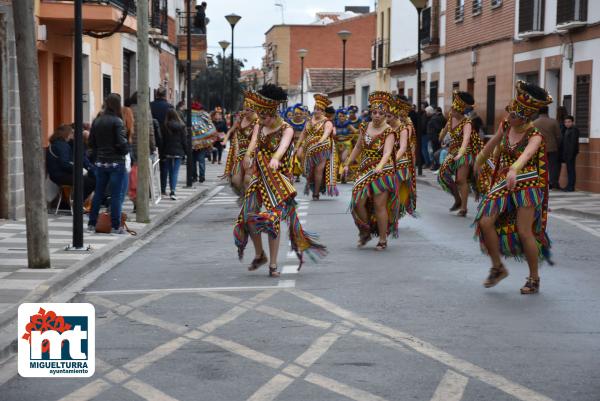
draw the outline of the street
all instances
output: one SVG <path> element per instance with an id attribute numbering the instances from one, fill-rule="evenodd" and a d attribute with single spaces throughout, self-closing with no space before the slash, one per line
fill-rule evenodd
<path id="1" fill-rule="evenodd" d="M 91 284 L 73 302 L 90 302 L 96 307 L 96 374 L 90 379 L 26 379 L 16 376 L 0 386 L 1 401 L 53 400 L 204 400 L 208 401 L 377 400 L 469 401 L 548 400 L 599 401 L 600 395 L 600 277 L 597 273 L 600 231 L 571 224 L 568 218 L 550 217 L 549 226 L 556 266 L 542 265 L 540 294 L 529 296 L 519 295 L 527 273 L 525 262 L 507 261 L 510 276 L 496 287 L 487 290 L 482 287 L 490 262 L 479 250 L 470 226 L 477 206 L 471 201 L 467 220 L 447 213 L 451 198 L 437 188 L 419 185 L 419 219 L 403 218 L 398 239 L 390 239 L 387 251 L 375 252 L 375 239 L 362 249 L 356 249 L 357 232 L 348 209 L 351 185 L 341 185 L 341 197 L 313 202 L 299 194 L 299 211 L 307 230 L 318 232 L 330 251 L 328 257 L 316 264 L 310 260 L 296 273 L 297 260 L 283 240 L 279 265 L 284 274 L 279 278 L 268 278 L 266 266 L 251 274 L 246 268 L 254 255 L 249 243 L 243 264 L 238 261 L 231 228 L 239 210 L 234 193 L 223 184 L 187 215 Z M 0 366 L 0 376 L 14 369 L 13 365 Z"/>

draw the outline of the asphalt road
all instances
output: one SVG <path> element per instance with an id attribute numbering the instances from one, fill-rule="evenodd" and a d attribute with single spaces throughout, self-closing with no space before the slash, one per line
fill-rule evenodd
<path id="1" fill-rule="evenodd" d="M 95 304 L 97 316 L 96 373 L 92 379 L 26 379 L 15 376 L 0 387 L 1 401 L 52 400 L 159 400 L 253 401 L 398 400 L 451 401 L 559 400 L 600 401 L 600 277 L 598 270 L 600 235 L 573 225 L 566 219 L 550 218 L 549 231 L 553 240 L 556 266 L 541 269 L 541 294 L 523 297 L 519 291 L 528 272 L 524 264 L 508 260 L 510 276 L 497 287 L 487 290 L 481 287 L 490 263 L 479 251 L 470 226 L 475 207 L 470 205 L 470 217 L 464 220 L 446 212 L 452 200 L 438 189 L 419 186 L 419 219 L 404 218 L 398 240 L 390 240 L 387 252 L 374 251 L 375 240 L 362 250 L 355 247 L 357 233 L 347 209 L 351 186 L 342 186 L 342 196 L 317 202 L 300 199 L 300 212 L 308 230 L 319 232 L 331 254 L 318 264 L 308 262 L 299 273 L 295 273 L 296 260 L 282 243 L 280 267 L 287 273 L 276 279 L 268 278 L 266 266 L 252 274 L 245 269 L 253 256 L 251 245 L 243 265 L 237 259 L 231 231 L 238 208 L 228 187 L 89 286 L 76 300 Z"/>

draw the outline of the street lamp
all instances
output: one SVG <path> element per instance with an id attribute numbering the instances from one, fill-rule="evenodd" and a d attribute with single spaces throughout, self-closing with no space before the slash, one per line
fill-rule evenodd
<path id="1" fill-rule="evenodd" d="M 190 189 L 193 185 L 193 175 L 194 163 L 192 159 L 193 155 L 192 144 L 192 111 L 191 107 L 192 99 L 192 37 L 192 9 L 191 0 L 186 0 L 186 7 L 187 11 L 186 18 L 186 34 L 187 38 L 186 49 L 186 79 L 187 83 L 186 92 L 186 102 L 187 106 L 186 125 L 188 144 L 186 163 L 186 187 Z"/>
<path id="2" fill-rule="evenodd" d="M 225 16 L 226 19 L 229 23 L 231 27 L 232 33 L 231 48 L 232 46 L 231 57 L 230 85 L 230 94 L 231 98 L 229 110 L 230 114 L 230 123 L 233 127 L 233 123 L 234 115 L 233 117 L 234 97 L 234 37 L 234 29 L 236 24 L 242 17 L 233 13 Z"/>
<path id="3" fill-rule="evenodd" d="M 299 103 L 303 104 L 304 84 L 304 59 L 308 52 L 308 50 L 303 48 L 296 51 L 299 56 L 301 60 L 301 102 Z"/>
<path id="4" fill-rule="evenodd" d="M 279 71 L 279 67 L 282 63 L 282 61 L 278 60 L 276 60 L 272 62 L 275 66 L 275 85 L 278 85 Z"/>
<path id="5" fill-rule="evenodd" d="M 422 161 L 421 148 L 422 142 L 420 136 L 422 130 L 420 126 L 421 122 L 420 114 L 422 106 L 421 79 L 421 67 L 422 69 L 421 60 L 421 16 L 422 10 L 427 6 L 427 0 L 410 0 L 417 10 L 418 20 L 417 66 L 417 111 L 418 113 L 416 134 L 417 144 L 417 155 L 418 175 L 422 176 Z"/>
<path id="6" fill-rule="evenodd" d="M 346 43 L 349 38 L 350 38 L 351 34 L 351 32 L 346 30 L 342 30 L 337 33 L 337 34 L 342 41 L 343 45 L 343 58 L 342 81 L 342 108 L 346 107 L 345 106 L 345 84 L 346 62 Z"/>
<path id="7" fill-rule="evenodd" d="M 225 40 L 221 40 L 223 41 L 218 42 L 220 46 L 222 49 L 222 90 L 221 105 L 224 109 L 225 107 L 225 52 L 227 48 L 230 44 L 231 43 Z"/>

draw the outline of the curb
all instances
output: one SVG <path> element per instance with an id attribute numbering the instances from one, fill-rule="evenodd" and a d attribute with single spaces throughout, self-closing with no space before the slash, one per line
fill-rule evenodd
<path id="1" fill-rule="evenodd" d="M 63 272 L 35 288 L 20 303 L 37 303 L 55 294 L 80 278 L 92 272 L 133 244 L 148 237 L 154 230 L 164 225 L 175 216 L 181 213 L 220 185 L 218 181 L 208 187 L 199 191 L 181 203 L 159 215 L 139 232 L 137 236 L 129 236 L 121 241 L 115 241 L 69 267 Z M 17 352 L 17 339 L 13 334 L 16 326 L 15 322 L 18 316 L 18 309 L 19 305 L 15 305 L 0 315 L 0 340 L 5 344 L 0 344 L 0 363 L 12 354 Z M 11 339 L 9 343 L 1 340 Z"/>
<path id="2" fill-rule="evenodd" d="M 600 215 L 595 213 L 590 213 L 574 209 L 566 208 L 550 208 L 549 214 L 556 214 L 565 215 L 569 216 L 595 220 L 600 220 Z M 417 183 L 440 189 L 435 183 L 427 179 L 417 177 Z"/>

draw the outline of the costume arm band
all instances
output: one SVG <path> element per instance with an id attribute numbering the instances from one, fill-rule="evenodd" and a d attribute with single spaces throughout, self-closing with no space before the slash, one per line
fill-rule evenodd
<path id="1" fill-rule="evenodd" d="M 523 167 L 522 163 L 517 160 L 512 164 L 510 168 L 516 171 L 517 173 Z"/>

